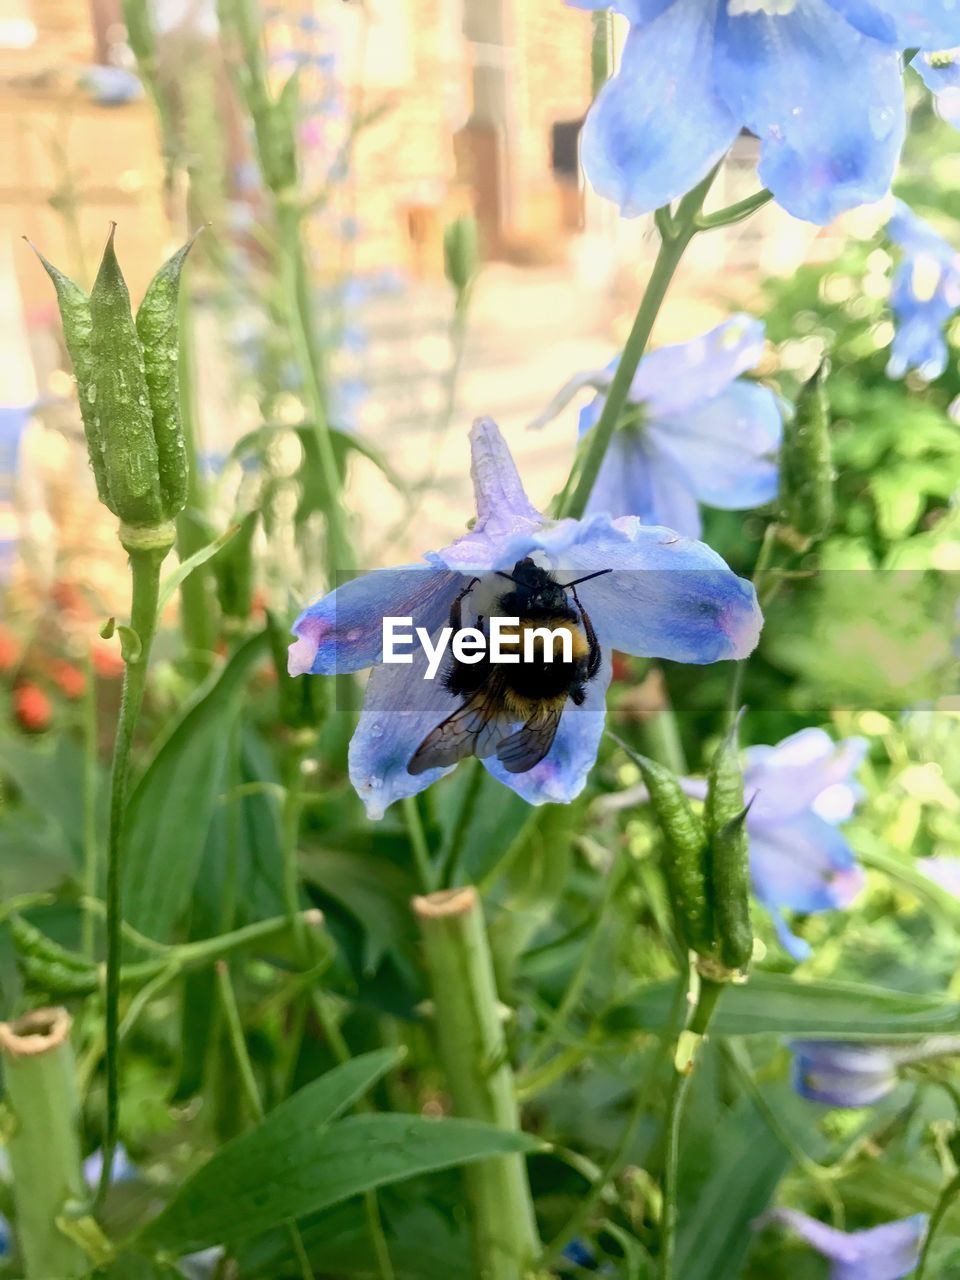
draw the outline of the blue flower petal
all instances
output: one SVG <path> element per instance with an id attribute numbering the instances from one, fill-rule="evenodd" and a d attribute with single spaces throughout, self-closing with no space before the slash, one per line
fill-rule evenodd
<path id="1" fill-rule="evenodd" d="M 735 378 L 758 365 L 763 353 L 765 328 L 762 322 L 745 313 L 738 313 L 708 332 L 688 341 L 657 348 L 643 357 L 632 382 L 629 401 L 644 405 L 650 419 L 683 414 L 705 401 L 715 399 Z"/>
<path id="2" fill-rule="evenodd" d="M 688 538 L 698 538 L 701 531 L 699 506 L 693 491 L 693 483 L 682 463 L 651 448 L 642 429 L 625 428 L 616 432 L 606 454 L 587 506 L 587 514 L 604 512 L 612 516 L 636 516 L 642 524 L 667 527 Z"/>
<path id="3" fill-rule="evenodd" d="M 471 430 L 471 471 L 476 499 L 477 521 L 471 530 L 430 560 L 464 572 L 476 572 L 503 566 L 502 547 L 518 535 L 531 534 L 541 525 L 543 518 L 529 502 L 510 452 L 495 422 L 487 417 L 475 422 Z"/>
<path id="4" fill-rule="evenodd" d="M 545 759 L 524 774 L 509 774 L 495 757 L 485 758 L 483 763 L 492 776 L 512 789 L 530 804 L 537 805 L 549 802 L 567 803 L 580 793 L 595 762 L 604 727 L 606 693 L 612 674 L 612 662 L 609 653 L 605 653 L 600 670 L 595 679 L 588 684 L 585 702 L 579 708 L 569 701 L 564 709 L 553 745 Z"/>
<path id="5" fill-rule="evenodd" d="M 890 239 L 910 257 L 918 255 L 928 256 L 956 271 L 960 257 L 953 245 L 924 219 L 920 217 L 902 200 L 895 200 L 893 213 L 886 224 L 886 232 Z"/>
<path id="6" fill-rule="evenodd" d="M 461 582 L 460 575 L 426 565 L 417 565 L 375 571 L 353 578 L 309 606 L 298 618 L 292 628 L 298 639 L 288 647 L 288 668 L 291 675 L 348 673 L 373 665 L 382 659 L 382 621 L 385 616 L 413 617 L 415 626 L 426 626 L 430 631 L 445 618 Z"/>
<path id="7" fill-rule="evenodd" d="M 427 659 L 420 644 L 414 647 L 412 664 L 386 664 L 375 667 L 368 681 L 362 710 L 349 748 L 348 761 L 350 780 L 365 806 L 368 818 L 379 820 L 389 805 L 397 800 L 417 794 L 451 770 L 441 767 L 414 776 L 409 773 L 407 767 L 414 753 L 428 733 L 455 710 L 462 700 L 445 689 L 439 674 L 432 680 L 426 679 Z"/>
<path id="8" fill-rule="evenodd" d="M 832 6 L 863 33 L 898 49 L 917 48 L 928 50 L 939 50 L 960 43 L 960 11 L 953 0 L 829 0 Z"/>
<path id="9" fill-rule="evenodd" d="M 745 793 L 752 801 L 748 822 L 750 829 L 757 830 L 763 826 L 787 823 L 811 808 L 819 796 L 838 783 L 845 783 L 862 763 L 869 745 L 862 737 L 852 737 L 837 743 L 822 729 L 811 727 L 789 736 L 775 747 L 751 746 L 745 753 Z"/>
<path id="10" fill-rule="evenodd" d="M 939 94 L 960 88 L 960 47 L 941 49 L 933 53 L 919 53 L 909 64 L 918 72 L 926 86 L 935 94 Z"/>
<path id="11" fill-rule="evenodd" d="M 739 132 L 739 122 L 714 91 L 712 71 L 715 0 L 677 0 L 647 25 L 633 28 L 627 38 L 619 71 L 603 88 L 589 111 L 582 135 L 581 158 L 589 180 L 598 193 L 616 202 L 627 217 L 648 212 L 689 191 L 723 155 Z"/>
<path id="12" fill-rule="evenodd" d="M 648 426 L 649 447 L 683 467 L 700 502 L 722 509 L 743 510 L 763 505 L 775 498 L 778 488 L 778 451 L 782 434 L 782 419 L 775 396 L 769 388 L 743 381 L 735 381 L 716 397 L 675 417 L 657 419 Z"/>
<path id="13" fill-rule="evenodd" d="M 823 0 L 804 0 L 785 14 L 754 12 L 731 15 L 725 7 L 720 13 L 716 63 L 718 87 L 731 113 L 761 138 L 760 178 L 784 208 L 799 218 L 825 225 L 844 210 L 880 198 L 888 191 L 904 134 L 903 87 L 898 53 L 859 33 Z"/>
<path id="14" fill-rule="evenodd" d="M 765 1215 L 761 1222 L 778 1221 L 788 1226 L 833 1263 L 832 1280 L 901 1280 L 916 1268 L 928 1221 L 927 1215 L 921 1214 L 863 1231 L 848 1233 L 838 1230 L 795 1210 L 777 1209 Z"/>
<path id="15" fill-rule="evenodd" d="M 794 1087 L 803 1097 L 835 1107 L 856 1108 L 872 1105 L 890 1093 L 898 1083 L 896 1061 L 887 1046 L 823 1041 L 794 1041 L 789 1045 L 794 1056 L 793 1071 Z"/>
<path id="16" fill-rule="evenodd" d="M 748 819 L 751 873 L 757 896 L 766 904 L 805 913 L 817 912 L 849 906 L 863 886 L 864 877 L 845 838 L 837 829 L 810 812 L 796 816 L 786 823 L 755 828 Z"/>
<path id="17" fill-rule="evenodd" d="M 564 520 L 543 527 L 538 533 L 505 548 L 505 564 L 533 553 L 564 580 L 604 568 L 611 571 L 578 587 L 578 595 L 591 618 L 601 644 L 630 654 L 660 657 L 695 664 L 745 657 L 756 646 L 762 621 L 753 585 L 735 575 L 718 555 L 703 543 L 682 538 L 669 529 L 645 526 L 634 517 L 612 518 L 597 514 L 582 521 Z"/>

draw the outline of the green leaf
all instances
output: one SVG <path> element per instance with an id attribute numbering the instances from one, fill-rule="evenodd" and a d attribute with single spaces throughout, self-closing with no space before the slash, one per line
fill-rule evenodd
<path id="1" fill-rule="evenodd" d="M 132 794 L 127 810 L 124 838 L 126 852 L 123 890 L 125 918 L 137 931 L 165 942 L 192 894 L 212 814 L 221 790 L 231 725 L 239 709 L 247 675 L 267 646 L 264 634 L 251 638 L 237 651 L 212 685 L 206 687 L 166 739 Z"/>
<path id="2" fill-rule="evenodd" d="M 165 577 L 160 588 L 158 604 L 158 614 L 162 613 L 165 607 L 181 584 L 198 568 L 218 554 L 236 535 L 241 527 L 238 523 L 227 529 L 224 533 L 179 564 L 177 568 Z"/>
<path id="3" fill-rule="evenodd" d="M 330 849 L 308 851 L 300 857 L 304 877 L 346 909 L 364 928 L 363 963 L 364 971 L 374 972 L 385 952 L 392 949 L 411 954 L 417 931 L 408 905 L 417 885 L 406 872 L 385 858 Z"/>
<path id="4" fill-rule="evenodd" d="M 934 997 L 906 994 L 878 987 L 823 981 L 802 983 L 785 975 L 757 972 L 743 985 L 730 985 L 722 997 L 711 1027 L 719 1035 L 751 1036 L 764 1034 L 865 1040 L 917 1036 L 960 1029 L 960 1005 Z M 672 981 L 648 986 L 632 1000 L 614 1008 L 604 1019 L 609 1030 L 658 1031 L 667 1024 L 674 987 Z"/>
<path id="5" fill-rule="evenodd" d="M 714 1163 L 709 1177 L 692 1204 L 681 1205 L 678 1237 L 676 1274 L 686 1280 L 735 1280 L 742 1275 L 742 1264 L 753 1237 L 751 1224 L 769 1204 L 790 1161 L 788 1152 L 773 1135 L 748 1101 L 744 1100 L 728 1113 L 714 1136 Z"/>
<path id="6" fill-rule="evenodd" d="M 172 1202 L 143 1232 L 141 1241 L 170 1250 L 190 1251 L 228 1240 L 232 1242 L 270 1229 L 282 1222 L 328 1207 L 365 1191 L 427 1172 L 504 1154 L 536 1150 L 540 1144 L 527 1135 L 468 1120 L 434 1120 L 415 1115 L 366 1114 L 347 1117 L 323 1131 L 332 1114 L 330 1099 L 322 1096 L 327 1082 L 341 1073 L 366 1069 L 366 1089 L 376 1078 L 368 1064 L 377 1059 L 380 1075 L 397 1059 L 382 1050 L 343 1065 L 283 1103 L 254 1130 L 227 1144 L 182 1187 Z M 341 1089 L 340 1111 L 351 1101 Z"/>

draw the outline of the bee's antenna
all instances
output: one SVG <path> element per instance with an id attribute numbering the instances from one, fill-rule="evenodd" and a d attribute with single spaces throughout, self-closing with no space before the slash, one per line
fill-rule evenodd
<path id="1" fill-rule="evenodd" d="M 503 571 L 495 571 L 497 575 L 502 577 L 510 581 L 516 585 L 520 585 L 515 578 L 513 578 L 510 574 Z"/>
<path id="2" fill-rule="evenodd" d="M 571 582 L 563 584 L 564 589 L 570 589 L 584 582 L 613 571 L 609 569 L 603 569 L 586 575 Z"/>

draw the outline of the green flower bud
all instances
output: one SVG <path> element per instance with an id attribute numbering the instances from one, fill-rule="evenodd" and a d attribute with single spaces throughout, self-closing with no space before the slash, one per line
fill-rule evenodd
<path id="1" fill-rule="evenodd" d="M 793 419 L 785 424 L 780 456 L 780 514 L 784 541 L 802 551 L 829 530 L 834 514 L 834 472 L 830 434 L 830 414 L 826 386 L 829 364 L 825 359 L 816 372 L 800 391 Z"/>
<path id="2" fill-rule="evenodd" d="M 58 996 L 89 994 L 97 989 L 98 977 L 96 966 L 84 957 L 61 946 L 18 914 L 14 914 L 7 920 L 17 955 L 17 963 L 28 987 Z"/>
<path id="3" fill-rule="evenodd" d="M 282 626 L 274 615 L 267 612 L 267 632 L 276 673 L 278 694 L 278 718 L 283 725 L 292 730 L 317 729 L 326 717 L 328 706 L 328 683 L 324 677 L 308 675 L 293 677 L 289 674 L 287 666 L 289 638 L 289 628 Z"/>
<path id="4" fill-rule="evenodd" d="M 679 930 L 686 945 L 700 955 L 710 955 L 714 949 L 713 922 L 706 881 L 707 837 L 703 823 L 694 811 L 674 774 L 663 766 L 627 748 L 629 754 L 639 767 L 666 846 L 663 867 Z"/>
<path id="5" fill-rule="evenodd" d="M 225 619 L 246 621 L 251 613 L 254 583 L 253 540 L 260 514 L 259 510 L 254 508 L 242 519 L 237 530 L 212 560 L 219 603 Z"/>
<path id="6" fill-rule="evenodd" d="M 179 389 L 177 371 L 177 295 L 181 269 L 189 244 L 165 265 L 150 284 L 135 325 L 131 311 L 129 294 L 114 251 L 114 231 L 112 227 L 90 297 L 38 254 L 56 289 L 66 342 L 75 370 L 82 419 L 100 500 L 120 519 L 129 536 L 123 541 L 140 546 L 141 532 L 162 529 L 165 547 L 173 541 L 169 523 L 186 501 L 186 453 L 179 417 Z"/>
<path id="7" fill-rule="evenodd" d="M 708 789 L 704 813 L 709 847 L 708 874 L 720 960 L 727 970 L 742 970 L 749 963 L 753 946 L 753 935 L 750 921 L 748 841 L 745 824 L 747 809 L 744 803 L 743 779 L 735 724 L 715 752 L 708 775 Z"/>
<path id="8" fill-rule="evenodd" d="M 476 275 L 479 258 L 478 231 L 475 219 L 470 216 L 460 216 L 446 225 L 443 239 L 445 276 L 457 293 L 458 306 L 465 297 Z"/>

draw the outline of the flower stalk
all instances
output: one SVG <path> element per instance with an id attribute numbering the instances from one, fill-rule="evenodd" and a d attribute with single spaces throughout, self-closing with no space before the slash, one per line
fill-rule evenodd
<path id="1" fill-rule="evenodd" d="M 519 1128 L 518 1107 L 479 894 L 472 886 L 414 898 L 413 907 L 420 930 L 433 999 L 437 1047 L 457 1115 L 512 1129 Z M 540 1246 L 524 1157 L 517 1154 L 476 1163 L 465 1170 L 479 1277 L 483 1280 L 520 1280 L 532 1271 Z"/>
<path id="2" fill-rule="evenodd" d="M 0 1023 L 0 1049 L 7 1100 L 14 1122 L 7 1142 L 17 1214 L 17 1234 L 27 1280 L 47 1280 L 54 1276 L 67 1280 L 87 1274 L 91 1263 L 84 1252 L 59 1226 L 72 1201 L 80 1204 L 85 1197 L 78 1129 L 79 1109 L 70 1034 L 72 1020 L 65 1008 L 41 1008 L 10 1023 Z"/>

